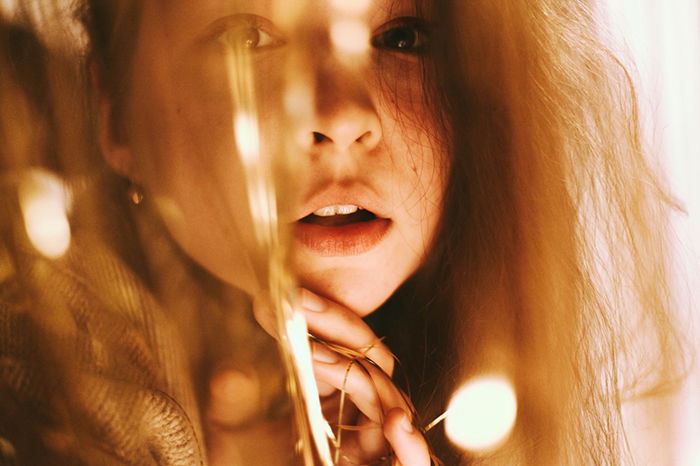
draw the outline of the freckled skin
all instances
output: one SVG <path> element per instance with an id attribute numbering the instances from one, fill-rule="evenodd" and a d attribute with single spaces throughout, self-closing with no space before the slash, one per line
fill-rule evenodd
<path id="1" fill-rule="evenodd" d="M 127 99 L 127 146 L 114 146 L 108 160 L 130 167 L 128 175 L 143 184 L 159 209 L 171 234 L 186 253 L 215 275 L 254 295 L 259 287 L 254 271 L 254 239 L 242 166 L 232 134 L 232 114 L 238 109 L 231 102 L 221 36 L 209 36 L 213 24 L 225 23 L 226 37 L 235 40 L 242 13 L 256 18 L 262 40 L 275 44 L 252 51 L 250 56 L 263 153 L 270 154 L 283 145 L 291 150 L 297 198 L 288 211 L 297 212 L 302 201 L 327 186 L 370 189 L 391 221 L 391 229 L 377 246 L 359 256 L 323 257 L 295 243 L 292 261 L 301 285 L 365 315 L 377 308 L 417 269 L 429 248 L 441 211 L 444 182 L 444 149 L 436 137 L 434 120 L 423 103 L 421 65 L 417 55 L 376 46 L 370 47 L 368 60 L 355 60 L 347 67 L 334 52 L 329 36 L 332 9 L 326 0 L 309 0 L 300 16 L 306 21 L 295 25 L 265 2 L 206 0 L 195 3 L 188 0 L 146 1 L 133 65 L 131 91 Z M 288 69 L 311 82 L 309 112 L 304 118 L 284 112 L 285 73 Z M 387 0 L 374 0 L 363 17 L 375 38 L 392 19 L 414 15 L 412 6 Z M 292 60 L 308 58 L 296 71 Z"/>

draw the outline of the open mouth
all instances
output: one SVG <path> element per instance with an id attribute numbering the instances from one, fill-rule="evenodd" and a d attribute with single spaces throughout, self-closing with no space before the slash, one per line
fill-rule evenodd
<path id="1" fill-rule="evenodd" d="M 308 224 L 332 227 L 346 226 L 355 223 L 372 221 L 378 218 L 373 212 L 354 206 L 329 206 L 316 211 L 299 220 L 299 222 Z"/>
<path id="2" fill-rule="evenodd" d="M 372 212 L 355 205 L 330 205 L 319 209 L 295 222 L 294 232 L 298 240 L 309 250 L 319 255 L 327 257 L 334 256 L 348 256 L 362 254 L 375 247 L 383 239 L 391 224 L 391 220 L 379 217 Z"/>

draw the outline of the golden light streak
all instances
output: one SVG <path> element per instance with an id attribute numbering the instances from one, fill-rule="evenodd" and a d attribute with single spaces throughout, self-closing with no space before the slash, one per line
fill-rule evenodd
<path id="1" fill-rule="evenodd" d="M 369 48 L 370 42 L 370 33 L 369 29 L 362 21 L 355 19 L 341 19 L 334 22 L 331 26 L 331 40 L 334 46 L 339 52 L 347 54 L 356 55 L 366 53 Z"/>
<path id="2" fill-rule="evenodd" d="M 252 163 L 259 155 L 260 148 L 259 143 L 259 131 L 257 122 L 252 115 L 242 112 L 237 112 L 235 118 L 235 130 L 236 142 L 239 152 L 245 163 Z"/>
<path id="3" fill-rule="evenodd" d="M 294 356 L 301 383 L 300 387 L 307 400 L 319 400 L 319 402 L 308 403 L 307 408 L 313 435 L 315 439 L 322 439 L 319 455 L 325 465 L 333 465 L 327 439 L 335 440 L 331 427 L 323 416 L 318 389 L 313 370 L 312 358 L 308 335 L 308 329 L 305 319 L 301 313 L 293 311 L 291 316 L 287 321 L 287 337 Z"/>
<path id="4" fill-rule="evenodd" d="M 277 210 L 274 185 L 268 164 L 260 152 L 260 138 L 251 62 L 249 52 L 243 49 L 235 50 L 224 42 L 226 49 L 226 65 L 231 93 L 233 113 L 233 134 L 237 150 L 243 166 L 250 210 L 253 220 L 253 226 L 258 244 L 265 250 L 277 243 L 276 231 L 277 219 Z"/>
<path id="5" fill-rule="evenodd" d="M 269 154 L 262 154 L 260 148 L 260 136 L 253 75 L 249 52 L 245 50 L 235 50 L 227 46 L 226 67 L 231 91 L 233 114 L 233 135 L 243 166 L 250 210 L 258 245 L 265 256 L 268 286 L 280 338 L 279 347 L 288 377 L 288 388 L 293 403 L 301 456 L 305 464 L 309 466 L 314 464 L 311 442 L 315 445 L 318 458 L 324 466 L 333 466 L 329 443 L 332 438 L 332 432 L 322 413 L 318 391 L 313 371 L 306 324 L 302 316 L 293 310 L 292 301 L 296 286 L 291 273 L 286 265 L 286 245 L 282 240 L 277 201 L 278 193 L 274 175 L 278 161 Z"/>
<path id="6" fill-rule="evenodd" d="M 482 376 L 471 380 L 467 383 L 454 394 L 446 413 L 445 430 L 449 439 L 461 448 L 474 452 L 484 452 L 496 448 L 506 440 L 514 425 L 517 415 L 517 402 L 515 392 L 512 384 L 507 378 L 499 376 Z"/>
<path id="7" fill-rule="evenodd" d="M 19 195 L 19 200 L 27 234 L 32 245 L 43 255 L 51 259 L 57 259 L 64 255 L 70 245 L 71 239 L 71 229 L 67 218 L 68 196 L 65 188 L 58 178 L 46 172 L 36 170 L 28 173 L 20 184 Z"/>

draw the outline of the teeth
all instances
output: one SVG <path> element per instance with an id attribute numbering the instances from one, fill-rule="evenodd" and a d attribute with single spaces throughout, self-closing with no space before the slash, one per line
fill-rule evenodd
<path id="1" fill-rule="evenodd" d="M 314 212 L 314 215 L 323 217 L 327 217 L 332 216 L 336 214 L 335 206 L 329 206 L 321 208 Z"/>
<path id="2" fill-rule="evenodd" d="M 348 215 L 357 212 L 359 209 L 359 207 L 354 205 L 341 205 L 335 207 L 336 209 L 336 214 L 343 215 Z"/>
<path id="3" fill-rule="evenodd" d="M 348 215 L 357 212 L 359 209 L 359 207 L 355 205 L 334 205 L 332 206 L 327 206 L 319 209 L 312 213 L 315 215 L 322 217 L 328 217 L 336 215 Z"/>

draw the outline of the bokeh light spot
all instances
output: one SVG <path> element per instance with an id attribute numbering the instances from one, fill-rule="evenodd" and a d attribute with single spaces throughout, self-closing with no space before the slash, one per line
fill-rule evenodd
<path id="1" fill-rule="evenodd" d="M 1 13 L 8 18 L 12 18 L 16 14 L 19 9 L 19 0 L 0 0 L 0 13 Z"/>
<path id="2" fill-rule="evenodd" d="M 369 49 L 370 37 L 369 29 L 362 21 L 347 19 L 335 21 L 331 27 L 331 39 L 335 48 L 340 52 L 351 54 L 360 54 L 365 52 Z"/>
<path id="3" fill-rule="evenodd" d="M 369 8 L 370 4 L 370 0 L 332 0 L 331 4 L 334 9 L 340 13 L 356 15 L 361 15 L 365 13 Z"/>
<path id="4" fill-rule="evenodd" d="M 245 112 L 237 112 L 235 119 L 235 135 L 237 147 L 244 162 L 251 163 L 258 159 L 259 153 L 259 135 L 258 126 L 253 116 Z"/>
<path id="5" fill-rule="evenodd" d="M 478 452 L 490 450 L 500 445 L 509 435 L 515 422 L 517 413 L 517 402 L 515 393 L 512 383 L 504 377 L 498 376 L 482 376 L 469 381 L 454 394 L 447 411 L 447 417 L 445 423 L 445 431 L 449 439 L 463 449 Z"/>
<path id="6" fill-rule="evenodd" d="M 68 249 L 71 239 L 71 233 L 67 215 L 69 197 L 64 185 L 57 177 L 46 172 L 36 170 L 28 173 L 21 183 L 19 191 L 19 200 L 27 234 L 32 245 L 43 255 L 52 259 L 56 259 L 62 256 Z"/>

